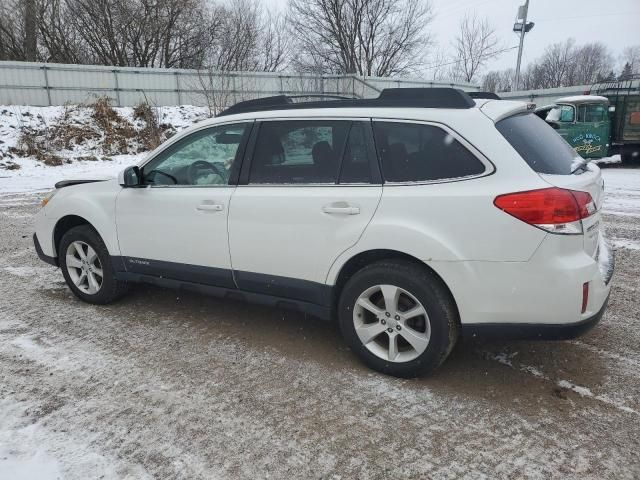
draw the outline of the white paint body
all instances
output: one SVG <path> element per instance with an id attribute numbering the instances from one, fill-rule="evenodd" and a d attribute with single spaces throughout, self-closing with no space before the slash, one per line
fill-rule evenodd
<path id="1" fill-rule="evenodd" d="M 343 118 L 380 119 L 436 123 L 445 126 L 488 166 L 487 174 L 473 179 L 416 184 L 287 186 L 251 185 L 212 187 L 122 188 L 116 180 L 62 188 L 37 217 L 36 233 L 44 253 L 55 258 L 54 226 L 65 215 L 80 215 L 96 228 L 111 254 L 246 271 L 334 285 L 343 266 L 356 255 L 372 250 L 390 250 L 409 255 L 425 263 L 441 277 L 455 298 L 462 324 L 485 323 L 572 323 L 590 317 L 600 310 L 608 295 L 596 254 L 598 248 L 604 249 L 599 210 L 603 202 L 602 181 L 598 167 L 591 165 L 588 172 L 580 175 L 553 176 L 536 174 L 496 129 L 495 121 L 525 110 L 527 105 L 519 102 L 479 100 L 474 108 L 463 110 L 417 108 L 319 109 L 256 112 L 211 119 L 174 137 L 148 156 L 146 162 L 175 142 L 197 130 L 224 123 L 277 118 Z M 555 235 L 529 225 L 494 207 L 493 200 L 500 194 L 545 188 L 552 185 L 591 192 L 599 212 L 584 221 L 585 235 Z M 357 214 L 327 214 L 322 208 L 334 206 L 356 208 Z M 581 313 L 582 285 L 590 281 L 589 301 L 585 313 Z M 199 211 L 199 204 L 221 205 L 217 211 Z"/>

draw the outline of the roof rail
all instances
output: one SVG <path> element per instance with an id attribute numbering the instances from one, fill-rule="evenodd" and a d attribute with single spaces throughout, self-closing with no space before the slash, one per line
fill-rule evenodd
<path id="1" fill-rule="evenodd" d="M 304 102 L 294 102 L 293 99 L 301 96 L 291 96 L 281 95 L 261 98 L 240 102 L 221 112 L 218 116 L 259 111 L 319 108 L 373 108 L 377 107 L 431 108 L 466 109 L 475 107 L 475 102 L 468 94 L 461 90 L 452 88 L 391 88 L 382 90 L 378 98 L 366 99 L 342 98 L 327 100 Z M 317 95 L 302 95 L 302 97 L 314 97 Z"/>
<path id="2" fill-rule="evenodd" d="M 471 98 L 476 99 L 484 99 L 501 100 L 500 96 L 493 92 L 487 91 L 480 91 L 476 92 L 468 92 L 468 94 Z"/>

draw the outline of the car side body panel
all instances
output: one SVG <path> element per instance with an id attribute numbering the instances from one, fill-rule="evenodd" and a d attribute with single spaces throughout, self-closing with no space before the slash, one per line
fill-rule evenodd
<path id="1" fill-rule="evenodd" d="M 54 236 L 55 228 L 59 221 L 68 216 L 75 216 L 80 217 L 90 224 L 99 234 L 103 240 L 111 256 L 120 256 L 115 219 L 115 210 L 116 198 L 121 189 L 116 179 L 104 181 L 76 185 L 60 189 L 45 208 L 41 209 L 36 218 L 36 233 L 44 254 L 51 257 L 57 257 L 54 244 Z"/>

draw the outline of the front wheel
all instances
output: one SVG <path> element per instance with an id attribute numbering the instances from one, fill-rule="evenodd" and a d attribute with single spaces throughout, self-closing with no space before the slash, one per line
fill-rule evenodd
<path id="1" fill-rule="evenodd" d="M 458 319 L 457 310 L 451 296 L 438 277 L 425 267 L 406 261 L 381 261 L 368 266 L 356 273 L 346 284 L 341 294 L 338 308 L 339 320 L 342 333 L 352 350 L 372 369 L 388 374 L 401 377 L 413 377 L 430 373 L 444 361 L 454 346 L 458 335 Z"/>
<path id="2" fill-rule="evenodd" d="M 86 302 L 96 304 L 105 304 L 110 303 L 124 294 L 127 289 L 127 283 L 116 280 L 110 255 L 103 241 L 94 229 L 87 225 L 82 225 L 71 229 L 62 236 L 59 246 L 59 265 L 68 286 L 77 297 Z"/>

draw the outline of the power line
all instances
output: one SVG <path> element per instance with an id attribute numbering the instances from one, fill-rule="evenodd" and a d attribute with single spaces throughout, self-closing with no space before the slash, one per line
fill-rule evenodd
<path id="1" fill-rule="evenodd" d="M 545 19 L 539 19 L 535 21 L 539 22 L 550 22 L 555 21 L 572 19 L 587 18 L 607 16 L 633 15 L 640 15 L 640 10 L 635 12 L 622 12 L 614 13 L 596 14 L 582 15 L 562 17 L 557 17 Z"/>
<path id="2" fill-rule="evenodd" d="M 516 46 L 510 47 L 503 49 L 491 52 L 481 55 L 481 58 L 488 57 L 516 49 L 518 48 L 517 44 Z M 427 70 L 460 63 L 464 60 L 456 60 L 453 61 L 436 65 L 430 65 L 423 68 Z"/>

